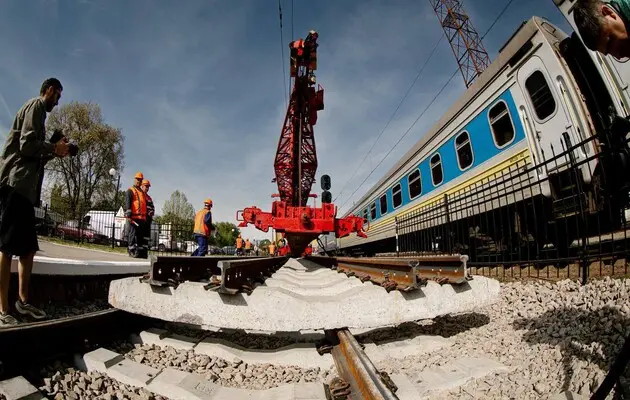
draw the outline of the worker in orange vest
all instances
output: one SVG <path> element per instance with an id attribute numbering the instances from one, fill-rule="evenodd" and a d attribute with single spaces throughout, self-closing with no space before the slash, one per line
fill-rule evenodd
<path id="1" fill-rule="evenodd" d="M 141 189 L 141 185 L 143 178 L 143 174 L 139 171 L 134 177 L 134 185 L 127 190 L 126 197 L 125 216 L 128 222 L 128 251 L 129 255 L 135 258 L 148 258 L 148 250 L 147 245 L 144 240 L 144 234 L 147 212 L 147 206 L 145 193 Z"/>
<path id="2" fill-rule="evenodd" d="M 251 243 L 249 239 L 246 239 L 245 242 L 245 253 L 246 255 L 250 255 L 251 249 Z"/>
<path id="3" fill-rule="evenodd" d="M 213 203 L 211 199 L 206 199 L 204 202 L 204 208 L 196 213 L 194 221 L 194 237 L 198 245 L 197 249 L 190 256 L 205 256 L 208 252 L 208 240 L 211 234 L 212 228 L 212 217 L 211 210 Z"/>
<path id="4" fill-rule="evenodd" d="M 144 193 L 146 198 L 147 212 L 147 216 L 145 224 L 144 237 L 145 243 L 149 244 L 151 239 L 152 222 L 155 212 L 155 207 L 153 201 L 151 197 L 148 193 L 151 186 L 151 184 L 149 180 L 144 179 L 142 182 L 141 188 Z"/>
<path id="5" fill-rule="evenodd" d="M 269 254 L 270 256 L 274 256 L 275 254 L 276 247 L 274 243 L 272 242 L 271 242 L 268 247 Z"/>
<path id="6" fill-rule="evenodd" d="M 240 234 L 239 234 L 236 240 L 236 255 L 240 255 L 242 254 L 243 246 L 243 240 Z"/>

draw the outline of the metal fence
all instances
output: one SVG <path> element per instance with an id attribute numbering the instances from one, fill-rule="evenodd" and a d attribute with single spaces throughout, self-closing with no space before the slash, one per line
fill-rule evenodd
<path id="1" fill-rule="evenodd" d="M 117 249 L 124 254 L 128 245 L 129 223 L 122 215 L 122 211 L 90 211 L 80 219 L 71 219 L 64 216 L 64 214 L 45 205 L 36 209 L 37 231 L 39 236 L 44 239 L 73 243 L 88 244 L 94 247 Z M 151 221 L 151 227 L 147 230 L 148 246 L 151 254 L 191 255 L 198 246 L 193 235 L 193 221 L 181 223 L 165 223 L 161 224 Z M 208 254 L 235 254 L 235 248 L 233 244 L 229 246 L 222 246 L 210 245 Z"/>
<path id="2" fill-rule="evenodd" d="M 584 283 L 590 277 L 606 275 L 626 275 L 628 271 L 628 256 L 630 252 L 630 234 L 626 219 L 630 175 L 627 163 L 627 142 L 620 146 L 605 142 L 602 138 L 593 137 L 572 146 L 568 137 L 564 137 L 562 149 L 558 153 L 551 147 L 551 154 L 539 153 L 540 163 L 529 154 L 507 161 L 508 166 L 488 171 L 476 181 L 461 187 L 454 187 L 441 197 L 422 207 L 396 218 L 397 256 L 429 254 L 467 254 L 472 273 L 489 276 L 520 279 L 528 277 L 555 279 L 580 278 Z"/>

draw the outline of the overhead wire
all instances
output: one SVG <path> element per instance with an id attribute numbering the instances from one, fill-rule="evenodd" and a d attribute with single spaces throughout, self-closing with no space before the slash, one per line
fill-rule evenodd
<path id="1" fill-rule="evenodd" d="M 366 154 L 362 161 L 358 163 L 357 167 L 351 176 L 342 187 L 341 191 L 337 195 L 333 201 L 334 203 L 338 197 L 339 198 L 345 189 L 369 156 L 377 143 L 387 129 L 402 105 L 415 85 L 434 54 L 445 35 L 443 32 L 439 40 L 434 46 L 427 59 L 426 59 L 416 75 L 412 83 L 404 95 L 399 102 L 393 113 L 392 113 L 387 122 L 373 143 L 370 149 Z"/>
<path id="2" fill-rule="evenodd" d="M 339 207 L 340 210 L 351 200 L 356 193 L 390 154 L 407 135 L 429 108 L 433 104 L 459 71 L 459 65 L 458 67 L 442 87 L 411 125 L 398 140 L 394 145 L 371 171 L 345 202 Z M 509 0 L 502 10 L 496 17 L 485 33 L 481 37 L 481 39 L 485 38 L 488 33 L 492 30 L 498 21 L 507 10 L 514 0 Z"/>
<path id="3" fill-rule="evenodd" d="M 281 0 L 278 0 L 279 17 L 280 27 L 280 34 L 282 65 L 282 79 L 284 87 L 285 107 L 288 107 L 288 103 L 286 75 L 285 65 L 284 50 L 283 30 L 282 17 L 282 9 Z"/>

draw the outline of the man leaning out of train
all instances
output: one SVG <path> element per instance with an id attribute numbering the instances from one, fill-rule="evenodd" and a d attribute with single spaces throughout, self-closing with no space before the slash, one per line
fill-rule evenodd
<path id="1" fill-rule="evenodd" d="M 630 0 L 577 0 L 573 10 L 574 19 L 578 30 L 585 45 L 591 50 L 600 52 L 605 55 L 609 54 L 619 60 L 630 58 L 630 40 L 629 36 L 630 28 Z"/>

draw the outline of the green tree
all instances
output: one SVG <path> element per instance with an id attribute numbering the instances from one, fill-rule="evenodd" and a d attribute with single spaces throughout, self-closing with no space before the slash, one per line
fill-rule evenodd
<path id="1" fill-rule="evenodd" d="M 158 224 L 171 224 L 171 232 L 176 238 L 180 238 L 186 240 L 191 240 L 193 232 L 194 218 L 195 210 L 191 203 L 188 202 L 186 195 L 178 190 L 176 190 L 165 203 L 162 210 L 163 215 L 155 219 Z"/>
<path id="2" fill-rule="evenodd" d="M 234 246 L 237 238 L 241 231 L 233 223 L 227 222 L 219 222 L 214 224 L 216 231 L 216 245 L 220 247 L 229 246 Z"/>
<path id="3" fill-rule="evenodd" d="M 123 138 L 121 130 L 105 123 L 100 108 L 99 104 L 71 102 L 54 110 L 47 118 L 47 130 L 51 132 L 60 128 L 68 139 L 78 145 L 79 151 L 77 155 L 63 158 L 55 158 L 48 163 L 47 170 L 51 175 L 53 186 L 57 191 L 54 196 L 65 198 L 65 206 L 69 218 L 79 220 L 102 195 L 99 190 L 105 185 L 111 184 L 109 169 L 113 167 L 121 172 L 124 163 Z M 58 193 L 61 186 L 61 194 Z M 113 193 L 113 188 L 109 193 Z"/>

